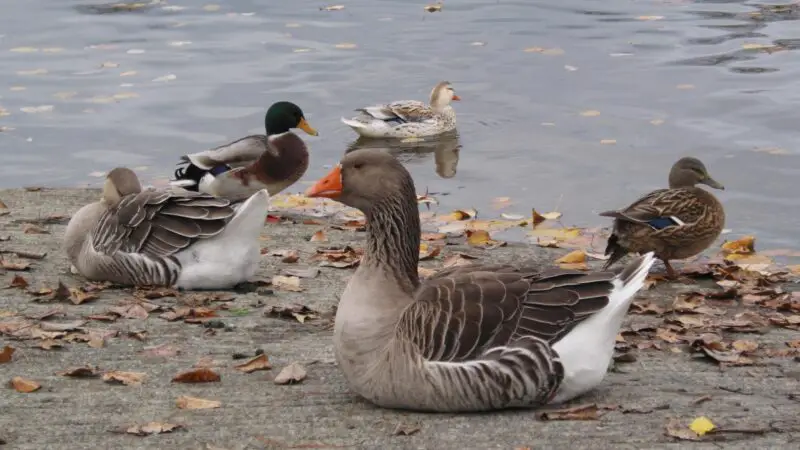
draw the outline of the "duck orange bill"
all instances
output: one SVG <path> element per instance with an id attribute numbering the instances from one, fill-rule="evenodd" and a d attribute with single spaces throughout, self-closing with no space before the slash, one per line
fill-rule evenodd
<path id="1" fill-rule="evenodd" d="M 456 101 L 460 101 L 461 100 L 460 96 L 454 94 L 452 98 L 452 100 Z"/>
<path id="2" fill-rule="evenodd" d="M 318 132 L 312 127 L 310 125 L 306 120 L 305 118 L 301 118 L 299 124 L 298 122 L 297 128 L 298 128 L 304 131 L 308 134 L 314 136 L 318 136 Z"/>
<path id="3" fill-rule="evenodd" d="M 306 190 L 305 195 L 308 197 L 321 197 L 334 199 L 340 196 L 343 188 L 341 178 L 341 167 L 337 165 L 324 177 L 320 179 L 312 186 Z"/>

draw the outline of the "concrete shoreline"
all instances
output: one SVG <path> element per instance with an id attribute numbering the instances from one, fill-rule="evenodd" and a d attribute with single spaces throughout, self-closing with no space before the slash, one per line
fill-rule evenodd
<path id="1" fill-rule="evenodd" d="M 567 406 L 595 403 L 607 407 L 597 420 L 542 420 L 538 411 L 512 411 L 488 414 L 421 414 L 378 409 L 351 395 L 335 364 L 331 346 L 331 313 L 353 268 L 318 267 L 318 248 L 337 246 L 362 247 L 365 233 L 316 223 L 267 222 L 263 235 L 264 255 L 258 277 L 269 281 L 275 275 L 300 274 L 300 288 L 262 285 L 252 292 L 229 292 L 219 299 L 209 293 L 147 298 L 131 289 L 103 289 L 93 292 L 97 298 L 78 304 L 51 298 L 56 294 L 33 295 L 41 289 L 56 289 L 59 281 L 71 288 L 86 286 L 86 281 L 71 274 L 60 244 L 69 215 L 98 196 L 100 191 L 85 189 L 0 190 L 0 200 L 7 205 L 9 213 L 0 215 L 0 255 L 9 262 L 30 264 L 26 270 L 0 270 L 4 288 L 20 275 L 29 286 L 0 289 L 0 351 L 6 344 L 16 350 L 11 361 L 0 365 L 3 384 L 17 376 L 42 384 L 39 390 L 26 394 L 7 387 L 0 396 L 2 448 L 24 449 L 131 448 L 218 449 L 302 448 L 586 448 L 597 449 L 693 447 L 715 449 L 724 438 L 726 448 L 789 448 L 800 432 L 800 424 L 786 425 L 800 410 L 800 371 L 793 357 L 758 357 L 756 364 L 725 367 L 672 345 L 632 350 L 632 362 L 618 363 L 598 390 Z M 461 251 L 485 260 L 503 261 L 529 259 L 548 265 L 569 250 L 514 244 L 488 250 L 459 244 L 445 246 L 439 255 L 420 264 L 435 269 L 449 256 Z M 722 429 L 737 429 L 696 443 L 665 435 L 668 423 L 687 425 L 698 416 L 706 416 Z M 87 321 L 63 333 L 68 337 L 21 339 L 11 336 L 2 325 L 17 322 L 68 324 L 77 320 Z M 140 385 L 112 384 L 98 378 L 80 379 L 57 375 L 59 371 L 86 365 L 99 367 L 98 374 L 113 370 L 146 374 Z M 755 340 L 762 348 L 782 348 L 786 342 L 798 339 L 796 330 L 769 326 L 758 333 L 723 332 L 726 339 Z M 672 304 L 677 292 L 698 287 L 662 284 L 641 294 L 641 301 L 666 307 Z M 188 384 L 171 382 L 175 375 L 198 366 L 209 366 L 221 376 L 221 382 Z M 183 425 L 183 429 L 144 437 L 111 431 L 154 422 Z M 304 365 L 308 377 L 299 384 L 278 386 L 272 379 L 292 361 Z M 245 373 L 235 367 L 259 349 L 267 355 L 273 369 Z M 180 395 L 220 401 L 221 407 L 213 409 L 179 409 L 175 402 Z M 625 325 L 633 330 L 660 326 L 664 315 L 630 314 Z M 203 317 L 169 320 L 169 313 L 178 314 L 176 305 L 215 312 L 212 322 Z M 109 317 L 109 310 L 134 303 L 155 309 L 125 317 Z M 308 307 L 280 317 L 269 312 L 294 304 Z M 311 236 L 323 229 L 326 241 L 310 241 Z M 40 348 L 48 339 L 59 342 L 62 347 Z"/>

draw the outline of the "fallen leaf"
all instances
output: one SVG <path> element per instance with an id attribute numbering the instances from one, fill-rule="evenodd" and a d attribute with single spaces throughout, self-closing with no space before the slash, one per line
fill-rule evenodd
<path id="1" fill-rule="evenodd" d="M 676 438 L 681 440 L 698 441 L 700 440 L 696 433 L 695 433 L 689 428 L 684 425 L 680 420 L 676 419 L 671 419 L 668 423 L 665 428 L 665 434 L 670 437 Z"/>
<path id="2" fill-rule="evenodd" d="M 117 383 L 129 386 L 137 386 L 141 384 L 146 374 L 138 372 L 110 371 L 102 374 L 102 380 L 108 383 Z"/>
<path id="3" fill-rule="evenodd" d="M 15 350 L 14 348 L 7 345 L 0 351 L 0 364 L 7 363 L 9 363 L 12 359 L 12 355 L 14 354 Z"/>
<path id="4" fill-rule="evenodd" d="M 716 428 L 714 424 L 705 416 L 701 416 L 693 420 L 689 427 L 689 428 L 699 436 L 702 436 Z"/>
<path id="5" fill-rule="evenodd" d="M 735 340 L 731 345 L 733 349 L 741 353 L 751 353 L 758 349 L 759 345 L 757 342 L 748 340 Z"/>
<path id="6" fill-rule="evenodd" d="M 600 142 L 600 144 L 605 145 L 613 145 L 617 143 L 618 142 L 614 139 L 601 139 Z"/>
<path id="7" fill-rule="evenodd" d="M 447 235 L 444 233 L 421 233 L 421 240 L 426 241 L 434 241 L 443 240 L 447 238 Z"/>
<path id="8" fill-rule="evenodd" d="M 601 409 L 608 409 L 606 408 L 600 408 L 597 404 L 593 403 L 594 404 L 586 404 L 564 409 L 542 411 L 537 414 L 537 419 L 542 420 L 596 420 L 603 414 L 600 414 Z"/>
<path id="9" fill-rule="evenodd" d="M 392 434 L 396 436 L 404 435 L 405 436 L 410 436 L 415 434 L 420 431 L 420 427 L 415 424 L 410 424 L 398 423 L 394 430 Z"/>
<path id="10" fill-rule="evenodd" d="M 27 271 L 30 267 L 30 263 L 24 262 L 12 262 L 4 259 L 0 261 L 0 267 L 7 270 L 12 271 Z"/>
<path id="11" fill-rule="evenodd" d="M 54 348 L 59 348 L 63 347 L 63 343 L 60 342 L 53 339 L 43 339 L 37 343 L 37 346 L 42 349 L 46 350 L 50 350 Z"/>
<path id="12" fill-rule="evenodd" d="M 336 48 L 343 49 L 352 49 L 357 47 L 358 46 L 354 43 L 339 43 L 335 45 Z"/>
<path id="13" fill-rule="evenodd" d="M 181 352 L 179 348 L 173 345 L 167 344 L 162 344 L 160 345 L 146 348 L 141 351 L 140 354 L 146 357 L 160 357 L 169 358 L 175 356 Z"/>
<path id="14" fill-rule="evenodd" d="M 97 369 L 96 367 L 86 366 L 81 367 L 76 367 L 67 369 L 63 371 L 58 372 L 55 374 L 62 376 L 76 378 L 93 378 L 98 376 Z"/>
<path id="15" fill-rule="evenodd" d="M 96 294 L 84 292 L 82 289 L 76 288 L 69 288 L 70 294 L 70 299 L 73 304 L 78 305 L 99 298 Z"/>
<path id="16" fill-rule="evenodd" d="M 728 253 L 733 254 L 741 254 L 748 255 L 755 252 L 754 244 L 755 246 L 755 236 L 749 235 L 734 241 L 727 241 L 722 244 L 721 248 Z"/>
<path id="17" fill-rule="evenodd" d="M 149 314 L 147 310 L 142 306 L 138 304 L 130 304 L 126 305 L 115 306 L 110 308 L 109 307 L 108 312 L 111 313 L 116 314 L 122 317 L 132 319 L 138 319 L 143 320 L 148 318 Z"/>
<path id="18" fill-rule="evenodd" d="M 27 223 L 23 225 L 23 232 L 26 234 L 50 234 L 50 232 L 46 229 L 37 225 L 31 223 Z"/>
<path id="19" fill-rule="evenodd" d="M 135 425 L 124 429 L 125 433 L 141 436 L 145 436 L 155 434 L 169 433 L 184 428 L 184 426 L 175 424 L 154 422 L 150 422 L 143 425 Z"/>
<path id="20" fill-rule="evenodd" d="M 586 117 L 595 117 L 600 115 L 600 111 L 594 110 L 587 110 L 580 112 L 580 115 Z"/>
<path id="21" fill-rule="evenodd" d="M 273 306 L 268 309 L 266 315 L 284 318 L 292 318 L 302 323 L 308 318 L 315 318 L 319 317 L 318 313 L 304 305 L 298 304 L 294 304 Z"/>
<path id="22" fill-rule="evenodd" d="M 81 327 L 87 322 L 84 320 L 75 320 L 75 321 L 59 323 L 53 322 L 43 322 L 40 324 L 40 328 L 45 331 L 57 332 L 61 332 L 77 330 L 81 330 Z"/>
<path id="23" fill-rule="evenodd" d="M 179 396 L 176 401 L 176 406 L 181 409 L 212 409 L 221 407 L 221 401 L 209 400 L 195 397 L 185 396 Z"/>
<path id="24" fill-rule="evenodd" d="M 306 378 L 307 372 L 303 366 L 295 362 L 293 362 L 282 369 L 278 375 L 274 379 L 274 383 L 280 385 L 293 384 L 302 382 Z"/>
<path id="25" fill-rule="evenodd" d="M 298 268 L 284 269 L 282 271 L 283 274 L 293 277 L 304 278 L 314 278 L 319 275 L 320 269 L 316 267 L 311 267 L 303 269 Z"/>
<path id="26" fill-rule="evenodd" d="M 287 276 L 275 275 L 271 280 L 272 285 L 279 289 L 287 291 L 296 292 L 301 292 L 304 290 L 300 285 L 300 281 L 299 277 L 291 276 Z"/>
<path id="27" fill-rule="evenodd" d="M 157 288 L 141 288 L 137 289 L 133 292 L 134 297 L 146 299 L 150 300 L 153 299 L 158 299 L 168 297 L 173 297 L 177 298 L 181 295 L 176 289 L 163 287 L 159 287 Z"/>
<path id="28" fill-rule="evenodd" d="M 212 370 L 207 368 L 200 368 L 193 370 L 183 372 L 175 376 L 172 380 L 173 382 L 186 383 L 195 383 L 218 382 L 222 379 L 219 374 Z"/>
<path id="29" fill-rule="evenodd" d="M 334 5 L 330 6 L 320 7 L 320 10 L 331 11 L 335 11 L 342 10 L 346 7 L 342 5 Z"/>
<path id="30" fill-rule="evenodd" d="M 23 393 L 31 393 L 36 391 L 40 389 L 41 385 L 35 381 L 28 379 L 20 377 L 13 377 L 10 383 L 13 388 L 18 392 Z"/>
<path id="31" fill-rule="evenodd" d="M 441 251 L 441 246 L 435 245 L 429 245 L 424 242 L 420 244 L 419 255 L 419 260 L 422 261 L 432 259 L 439 255 Z"/>
<path id="32" fill-rule="evenodd" d="M 13 288 L 18 288 L 23 289 L 27 288 L 29 284 L 25 278 L 20 275 L 14 275 L 14 276 L 11 282 L 8 287 Z"/>
<path id="33" fill-rule="evenodd" d="M 309 241 L 312 242 L 327 242 L 328 240 L 324 230 L 317 230 L 311 237 Z"/>
<path id="34" fill-rule="evenodd" d="M 662 315 L 665 311 L 665 309 L 659 305 L 653 302 L 646 302 L 634 301 L 631 306 L 632 308 L 631 313 L 638 314 L 647 314 Z"/>
<path id="35" fill-rule="evenodd" d="M 234 368 L 243 372 L 248 373 L 259 370 L 268 370 L 272 368 L 267 356 L 264 354 L 260 354 L 254 358 L 242 364 L 234 366 Z"/>
<path id="36" fill-rule="evenodd" d="M 557 259 L 555 262 L 559 264 L 569 264 L 586 263 L 586 254 L 581 250 L 576 250 L 569 253 Z"/>
<path id="37" fill-rule="evenodd" d="M 431 4 L 424 6 L 424 10 L 430 13 L 437 12 L 441 11 L 443 6 L 440 2 L 436 4 Z"/>

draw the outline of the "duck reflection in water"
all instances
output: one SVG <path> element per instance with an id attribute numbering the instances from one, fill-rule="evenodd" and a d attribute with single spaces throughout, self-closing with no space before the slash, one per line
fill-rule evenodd
<path id="1" fill-rule="evenodd" d="M 432 152 L 435 166 L 435 171 L 438 176 L 445 179 L 456 176 L 461 146 L 457 131 L 430 138 L 426 138 L 399 140 L 369 139 L 360 137 L 348 145 L 345 153 L 349 153 L 358 149 L 369 148 L 383 148 L 405 164 L 416 164 L 429 158 Z"/>

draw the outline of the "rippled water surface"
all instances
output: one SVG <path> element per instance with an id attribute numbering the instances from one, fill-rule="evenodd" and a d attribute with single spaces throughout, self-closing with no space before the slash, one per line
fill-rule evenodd
<path id="1" fill-rule="evenodd" d="M 213 5 L 190 1 L 158 2 L 131 12 L 118 12 L 96 3 L 62 0 L 4 0 L 0 18 L 0 187 L 31 185 L 72 186 L 99 183 L 98 174 L 120 164 L 135 167 L 146 181 L 168 178 L 179 155 L 217 145 L 249 133 L 263 131 L 263 112 L 272 102 L 285 99 L 299 103 L 320 137 L 303 136 L 312 148 L 311 167 L 302 181 L 314 181 L 341 157 L 357 136 L 338 119 L 365 104 L 400 99 L 426 99 L 431 88 L 438 80 L 449 79 L 463 100 L 457 104 L 459 138 L 404 154 L 420 191 L 450 192 L 439 198 L 444 208 L 472 206 L 490 212 L 493 197 L 508 196 L 515 202 L 507 211 L 561 209 L 566 223 L 584 225 L 605 223 L 595 213 L 625 205 L 645 191 L 664 186 L 670 165 L 682 155 L 698 155 L 727 190 L 718 193 L 728 211 L 727 227 L 738 233 L 754 232 L 769 247 L 794 245 L 800 217 L 797 183 L 800 178 L 800 115 L 800 6 L 797 2 L 652 0 L 474 0 L 446 1 L 441 12 L 424 13 L 424 3 L 405 0 L 342 0 L 343 11 L 320 11 L 321 1 L 232 0 Z"/>

